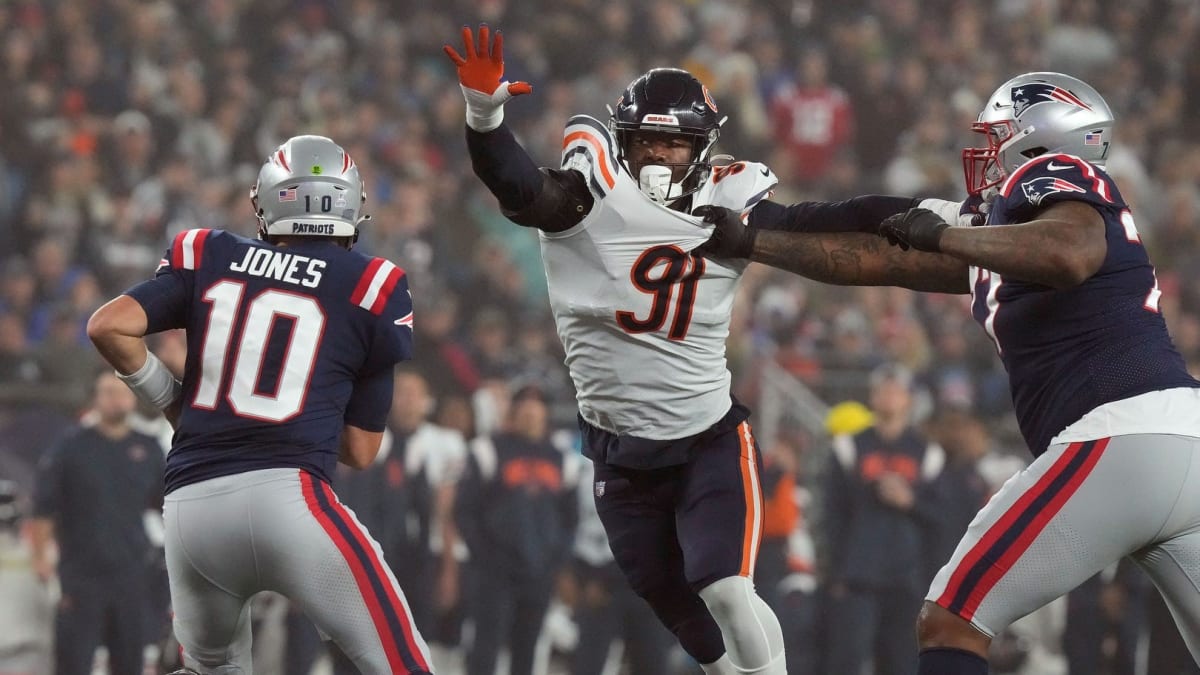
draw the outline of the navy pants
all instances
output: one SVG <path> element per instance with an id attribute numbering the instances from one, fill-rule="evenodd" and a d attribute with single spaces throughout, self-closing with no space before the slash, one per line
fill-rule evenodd
<path id="1" fill-rule="evenodd" d="M 663 628 L 649 607 L 626 586 L 623 579 L 613 579 L 602 570 L 590 568 L 581 572 L 580 601 L 574 612 L 580 635 L 580 639 L 572 658 L 570 671 L 572 675 L 601 675 L 612 643 L 619 638 L 624 644 L 624 659 L 629 665 L 629 675 L 659 675 L 668 672 L 668 655 L 671 637 Z"/>
<path id="2" fill-rule="evenodd" d="M 913 627 L 922 604 L 921 594 L 918 590 L 901 588 L 868 590 L 849 588 L 840 593 L 829 596 L 827 611 L 827 638 L 826 673 L 840 675 L 860 673 L 867 662 L 873 660 L 875 675 L 915 675 L 918 648 Z"/>
<path id="3" fill-rule="evenodd" d="M 55 658 L 57 675 L 91 675 L 95 650 L 102 644 L 107 647 L 109 654 L 109 671 L 113 673 L 141 673 L 143 668 L 143 652 L 146 642 L 145 630 L 150 603 L 146 590 L 147 579 L 141 574 L 122 574 L 93 579 L 61 578 L 62 594 L 56 618 Z"/>
<path id="4" fill-rule="evenodd" d="M 735 405 L 726 418 L 696 438 L 687 463 L 652 469 L 636 469 L 595 461 L 595 503 L 617 563 L 635 593 L 648 602 L 662 623 L 678 638 L 682 647 L 701 664 L 713 662 L 726 652 L 720 631 L 697 592 L 719 579 L 732 576 L 752 576 L 761 536 L 763 505 L 760 477 L 763 464 L 742 407 Z M 597 429 L 585 429 L 586 443 L 597 444 Z"/>
<path id="5" fill-rule="evenodd" d="M 472 596 L 472 615 L 475 629 L 474 640 L 466 655 L 466 675 L 491 675 L 495 670 L 498 656 L 502 646 L 507 646 L 510 654 L 509 675 L 532 675 L 536 646 L 554 587 L 553 578 L 515 579 L 495 570 L 477 569 L 473 573 L 475 590 Z"/>

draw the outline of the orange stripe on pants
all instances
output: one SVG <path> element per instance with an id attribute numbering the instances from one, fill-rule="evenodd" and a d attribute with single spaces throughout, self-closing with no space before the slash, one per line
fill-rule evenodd
<path id="1" fill-rule="evenodd" d="M 743 491 L 746 513 L 745 517 L 742 552 L 742 560 L 738 575 L 752 578 L 762 533 L 762 503 L 761 484 L 755 457 L 755 444 L 748 422 L 743 421 L 737 428 L 740 445 L 739 467 L 742 479 Z"/>

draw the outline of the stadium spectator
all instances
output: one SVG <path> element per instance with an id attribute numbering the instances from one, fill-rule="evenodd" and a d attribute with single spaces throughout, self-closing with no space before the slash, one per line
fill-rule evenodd
<path id="1" fill-rule="evenodd" d="M 156 440 L 132 430 L 127 422 L 137 403 L 133 393 L 110 371 L 103 371 L 94 380 L 89 424 L 72 430 L 44 455 L 37 480 L 32 525 L 34 569 L 43 582 L 57 576 L 63 588 L 56 621 L 55 662 L 58 675 L 89 675 L 97 647 L 106 645 L 112 672 L 137 673 L 143 668 L 143 648 L 158 636 L 145 634 L 151 605 L 150 571 L 151 549 L 143 521 L 145 511 L 162 507 L 164 455 Z M 52 551 L 56 544 L 58 552 L 57 564 Z"/>
<path id="2" fill-rule="evenodd" d="M 823 528 L 828 560 L 828 626 L 825 672 L 834 675 L 859 672 L 872 661 L 877 675 L 898 675 L 915 672 L 911 657 L 916 648 L 914 634 L 894 628 L 915 617 L 933 562 L 927 559 L 930 528 L 943 509 L 935 484 L 945 465 L 944 450 L 911 425 L 913 374 L 901 365 L 884 364 L 871 373 L 869 402 L 875 425 L 857 434 L 835 437 L 825 491 L 826 503 Z"/>
<path id="3" fill-rule="evenodd" d="M 507 647 L 510 654 L 509 672 L 513 675 L 532 675 L 534 650 L 554 587 L 553 581 L 565 568 L 574 542 L 578 513 L 576 490 L 579 458 L 562 453 L 548 438 L 547 404 L 541 391 L 527 386 L 513 395 L 505 430 L 473 440 L 466 469 L 456 494 L 455 517 L 459 531 L 470 552 L 471 569 L 470 615 L 474 624 L 474 640 L 467 653 L 467 672 L 484 675 L 493 671 L 500 648 Z"/>

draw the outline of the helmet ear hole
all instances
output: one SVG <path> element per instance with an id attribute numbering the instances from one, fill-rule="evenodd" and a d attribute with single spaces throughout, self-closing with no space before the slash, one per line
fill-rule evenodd
<path id="1" fill-rule="evenodd" d="M 1047 148 L 1039 146 L 1039 147 L 1032 148 L 1022 151 L 1020 154 L 1026 158 L 1029 159 L 1042 155 L 1048 152 Z"/>

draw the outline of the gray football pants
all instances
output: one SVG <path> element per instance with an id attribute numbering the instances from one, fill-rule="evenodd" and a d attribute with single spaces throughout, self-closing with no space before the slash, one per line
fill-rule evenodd
<path id="1" fill-rule="evenodd" d="M 179 488 L 167 496 L 165 504 L 166 552 L 176 636 L 183 648 L 186 664 L 200 672 L 239 675 L 251 674 L 249 598 L 260 591 L 277 591 L 300 607 L 324 635 L 335 641 L 363 673 L 429 673 L 429 650 L 413 624 L 404 595 L 383 559 L 379 546 L 348 508 L 340 504 L 329 485 L 298 469 L 269 469 L 216 478 Z"/>
<path id="2" fill-rule="evenodd" d="M 948 564 L 938 573 L 926 598 L 967 620 L 989 636 L 1072 589 L 1127 554 L 1145 570 L 1164 597 L 1194 658 L 1200 661 L 1200 438 L 1172 435 L 1136 434 L 1097 440 L 1052 446 L 1030 466 L 1007 481 L 973 520 Z"/>

